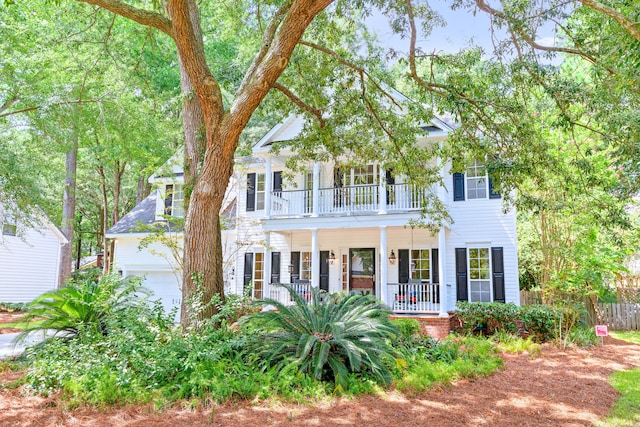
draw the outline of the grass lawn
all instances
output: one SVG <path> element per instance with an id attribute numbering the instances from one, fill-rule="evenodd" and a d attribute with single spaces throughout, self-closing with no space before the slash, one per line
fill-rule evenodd
<path id="1" fill-rule="evenodd" d="M 617 427 L 636 426 L 640 425 L 640 367 L 632 370 L 615 372 L 610 378 L 610 382 L 613 387 L 622 393 L 617 401 L 608 417 L 596 425 L 599 427 Z M 612 332 L 611 335 L 615 338 L 620 339 L 640 345 L 640 332 Z"/>

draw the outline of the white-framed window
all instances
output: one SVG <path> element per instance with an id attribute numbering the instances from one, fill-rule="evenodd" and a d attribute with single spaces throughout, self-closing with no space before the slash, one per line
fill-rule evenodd
<path id="1" fill-rule="evenodd" d="M 249 173 L 247 176 L 246 199 L 246 210 L 249 211 L 264 210 L 265 206 L 266 186 L 265 173 Z"/>
<path id="2" fill-rule="evenodd" d="M 469 285 L 469 302 L 492 302 L 491 287 L 491 263 L 490 254 L 491 252 L 489 247 L 468 248 L 468 263 Z"/>
<path id="3" fill-rule="evenodd" d="M 311 281 L 312 277 L 312 256 L 311 252 L 301 252 L 300 279 L 303 280 L 307 280 Z"/>
<path id="4" fill-rule="evenodd" d="M 264 288 L 264 253 L 260 252 L 256 252 L 254 261 L 253 290 L 253 294 L 254 298 L 263 298 Z"/>
<path id="5" fill-rule="evenodd" d="M 256 176 L 256 210 L 263 210 L 265 207 L 265 192 L 266 188 L 265 173 L 257 173 Z"/>
<path id="6" fill-rule="evenodd" d="M 178 217 L 184 217 L 184 199 L 183 184 L 167 184 L 165 188 L 165 195 L 164 214 L 173 216 Z"/>
<path id="7" fill-rule="evenodd" d="M 416 280 L 421 280 L 426 282 L 430 282 L 431 278 L 431 253 L 430 249 L 414 249 L 410 251 L 410 278 Z"/>
<path id="8" fill-rule="evenodd" d="M 482 161 L 475 160 L 467 167 L 466 174 L 467 198 L 470 199 L 483 199 L 488 197 L 488 178 L 485 165 Z"/>

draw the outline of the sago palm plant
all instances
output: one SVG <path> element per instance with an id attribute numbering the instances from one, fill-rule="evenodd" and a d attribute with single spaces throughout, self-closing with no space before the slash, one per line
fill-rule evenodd
<path id="1" fill-rule="evenodd" d="M 284 284 L 295 304 L 287 306 L 278 301 L 269 299 L 258 301 L 264 306 L 273 306 L 275 310 L 258 312 L 248 317 L 245 321 L 259 330 L 259 341 L 255 343 L 260 355 L 272 364 L 279 364 L 283 367 L 292 363 L 297 364 L 300 370 L 309 374 L 319 380 L 333 379 L 338 387 L 344 388 L 349 374 L 356 372 L 368 372 L 385 384 L 392 380 L 392 369 L 398 363 L 397 352 L 390 346 L 390 339 L 396 336 L 398 332 L 389 320 L 390 311 L 369 296 L 357 295 L 323 294 L 314 288 L 309 302 L 289 286 Z"/>
<path id="2" fill-rule="evenodd" d="M 113 314 L 126 308 L 139 304 L 140 300 L 139 294 L 145 293 L 140 285 L 140 278 L 123 279 L 116 275 L 108 275 L 103 277 L 98 281 L 87 280 L 78 282 L 72 281 L 60 288 L 53 291 L 46 292 L 27 305 L 25 320 L 28 324 L 18 338 L 23 339 L 33 331 L 51 331 L 53 335 L 60 335 L 67 338 L 75 336 L 81 332 L 107 334 L 106 325 L 107 318 Z"/>

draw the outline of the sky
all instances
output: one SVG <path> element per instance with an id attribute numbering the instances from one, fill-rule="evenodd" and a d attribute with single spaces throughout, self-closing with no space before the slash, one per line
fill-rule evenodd
<path id="1" fill-rule="evenodd" d="M 454 53 L 471 46 L 471 42 L 482 47 L 488 53 L 493 51 L 490 20 L 489 15 L 479 9 L 475 15 L 473 10 L 458 9 L 454 11 L 449 7 L 450 1 L 444 0 L 431 0 L 430 4 L 441 14 L 446 22 L 446 26 L 435 28 L 429 37 L 418 40 L 417 44 L 424 52 Z M 376 14 L 368 20 L 369 28 L 375 30 L 382 42 L 397 50 L 408 52 L 409 41 L 393 34 L 388 24 L 387 18 L 381 14 Z M 538 34 L 537 41 L 542 44 L 553 45 L 554 36 L 552 28 L 544 28 L 544 34 Z M 505 37 L 505 33 L 496 33 L 501 40 Z"/>

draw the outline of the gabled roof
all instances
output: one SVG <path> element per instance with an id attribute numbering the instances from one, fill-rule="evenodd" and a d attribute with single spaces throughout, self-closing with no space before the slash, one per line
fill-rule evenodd
<path id="1" fill-rule="evenodd" d="M 117 234 L 140 233 L 148 232 L 139 229 L 141 225 L 153 225 L 156 221 L 156 203 L 159 196 L 159 191 L 155 190 L 147 197 L 110 228 L 106 233 L 107 237 L 116 237 L 111 235 Z"/>
<path id="2" fill-rule="evenodd" d="M 285 141 L 292 140 L 300 134 L 303 128 L 305 119 L 302 115 L 298 115 L 292 114 L 276 125 L 259 140 L 253 147 L 253 153 L 268 152 L 274 142 Z M 433 134 L 446 134 L 453 131 L 457 126 L 452 116 L 445 116 L 433 117 L 429 123 L 419 126 L 422 129 Z M 404 100 L 408 98 L 396 91 Z"/>
<path id="3" fill-rule="evenodd" d="M 156 225 L 161 226 L 168 230 L 167 224 L 167 220 L 163 219 L 158 220 L 156 216 L 156 206 L 157 200 L 160 194 L 159 190 L 155 190 L 146 198 L 122 218 L 106 232 L 106 238 L 116 238 L 118 235 L 139 233 L 148 233 L 144 226 Z M 228 219 L 230 224 L 234 224 L 235 217 L 237 212 L 236 208 L 237 202 L 234 198 L 224 209 L 220 215 Z M 181 231 L 180 227 L 174 226 L 172 231 Z"/>

